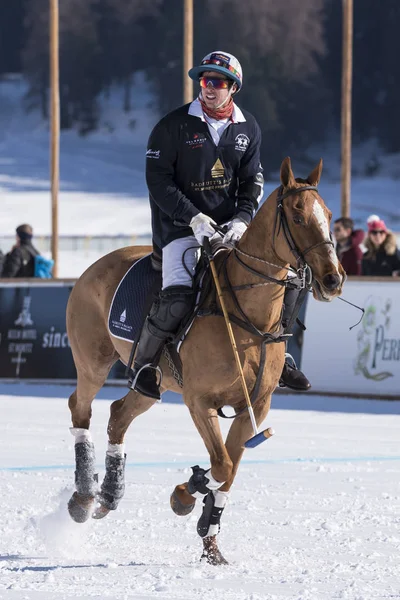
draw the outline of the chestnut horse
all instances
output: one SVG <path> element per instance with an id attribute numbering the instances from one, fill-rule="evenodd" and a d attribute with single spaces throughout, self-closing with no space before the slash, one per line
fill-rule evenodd
<path id="1" fill-rule="evenodd" d="M 227 278 L 234 291 L 233 295 L 224 294 L 226 306 L 233 320 L 233 329 L 247 387 L 251 391 L 257 382 L 257 394 L 252 407 L 258 425 L 265 419 L 284 364 L 285 342 L 271 343 L 266 351 L 264 368 L 260 370 L 261 343 L 260 332 L 279 335 L 285 281 L 289 270 L 296 271 L 319 301 L 330 301 L 341 294 L 345 275 L 334 250 L 330 235 L 331 214 L 317 190 L 322 170 L 322 159 L 306 180 L 294 178 L 289 157 L 281 164 L 281 186 L 272 193 L 260 208 L 235 250 L 231 250 L 225 262 Z M 127 365 L 133 344 L 111 336 L 108 330 L 108 317 L 111 303 L 118 284 L 133 263 L 151 251 L 150 247 L 127 247 L 108 254 L 91 266 L 77 281 L 71 293 L 67 309 L 67 330 L 77 372 L 77 387 L 69 399 L 75 443 L 76 470 L 75 475 L 76 490 L 69 503 L 70 516 L 79 523 L 91 517 L 100 518 L 116 507 L 124 492 L 124 456 L 122 446 L 127 429 L 133 420 L 152 406 L 156 401 L 131 390 L 121 399 L 111 404 L 108 428 L 109 451 L 106 456 L 106 474 L 100 490 L 97 489 L 94 461 L 94 448 L 89 431 L 92 401 L 104 383 L 111 368 L 118 359 Z M 211 470 L 207 472 L 195 466 L 189 482 L 177 485 L 171 496 L 171 506 L 176 514 L 188 514 L 194 507 L 197 497 L 206 500 L 197 530 L 203 539 L 203 556 L 212 564 L 226 563 L 216 542 L 220 517 L 239 466 L 245 443 L 253 434 L 242 388 L 224 319 L 217 315 L 196 318 L 180 350 L 183 372 L 183 390 L 179 387 L 163 355 L 160 365 L 164 374 L 161 391 L 171 390 L 181 393 L 210 456 Z M 225 442 L 221 434 L 217 411 L 226 405 L 233 406 L 238 414 L 233 421 Z M 252 326 L 246 329 L 237 324 L 244 313 Z M 221 285 L 226 290 L 226 279 L 220 274 Z"/>

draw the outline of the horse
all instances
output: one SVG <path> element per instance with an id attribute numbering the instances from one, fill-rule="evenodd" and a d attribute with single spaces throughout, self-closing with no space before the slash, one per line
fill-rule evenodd
<path id="1" fill-rule="evenodd" d="M 271 397 L 278 384 L 285 358 L 285 341 L 280 323 L 288 271 L 294 271 L 301 286 L 307 288 L 318 301 L 328 302 L 341 295 L 346 275 L 336 256 L 330 232 L 331 214 L 317 189 L 322 171 L 322 158 L 306 179 L 294 178 L 290 158 L 286 157 L 280 167 L 280 186 L 272 192 L 261 206 L 236 247 L 224 250 L 223 269 L 220 261 L 218 275 L 232 326 L 247 388 L 258 392 L 252 401 L 257 426 L 265 420 L 271 404 Z M 68 504 L 69 513 L 76 522 L 83 522 L 91 517 L 100 518 L 116 508 L 124 493 L 124 453 L 113 454 L 112 449 L 123 448 L 124 436 L 132 421 L 152 407 L 155 400 L 130 389 L 125 396 L 111 404 L 108 426 L 108 447 L 105 476 L 99 491 L 94 466 L 94 447 L 89 430 L 94 398 L 105 382 L 111 368 L 118 359 L 126 365 L 130 359 L 132 343 L 110 335 L 107 325 L 107 318 L 115 291 L 124 275 L 134 262 L 151 252 L 151 247 L 135 246 L 116 250 L 100 259 L 86 270 L 77 281 L 71 293 L 67 307 L 67 331 L 77 373 L 77 386 L 68 401 L 75 438 L 75 491 Z M 203 540 L 202 558 L 214 565 L 227 563 L 219 549 L 217 541 L 221 515 L 252 428 L 238 371 L 224 319 L 211 311 L 195 318 L 180 350 L 184 388 L 179 387 L 164 353 L 159 364 L 163 372 L 161 391 L 171 390 L 181 394 L 209 454 L 211 467 L 207 471 L 196 466 L 190 479 L 176 486 L 171 495 L 171 507 L 177 515 L 188 515 L 200 497 L 205 505 L 196 529 Z M 233 406 L 236 415 L 224 442 L 217 414 L 226 405 Z M 263 341 L 272 341 L 263 356 Z"/>

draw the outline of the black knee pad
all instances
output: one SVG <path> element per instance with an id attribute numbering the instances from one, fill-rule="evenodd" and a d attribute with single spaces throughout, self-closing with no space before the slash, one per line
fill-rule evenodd
<path id="1" fill-rule="evenodd" d="M 194 303 L 195 293 L 193 289 L 186 286 L 171 286 L 161 291 L 158 302 L 154 305 L 154 311 L 151 312 L 149 317 L 155 326 L 165 331 L 175 333 L 182 321 L 188 314 L 192 308 Z"/>

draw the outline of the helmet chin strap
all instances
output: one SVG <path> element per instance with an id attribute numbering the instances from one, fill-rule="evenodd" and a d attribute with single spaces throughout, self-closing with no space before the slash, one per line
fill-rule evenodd
<path id="1" fill-rule="evenodd" d="M 231 92 L 228 96 L 221 104 L 214 108 L 217 110 L 223 106 L 229 101 L 232 96 Z"/>

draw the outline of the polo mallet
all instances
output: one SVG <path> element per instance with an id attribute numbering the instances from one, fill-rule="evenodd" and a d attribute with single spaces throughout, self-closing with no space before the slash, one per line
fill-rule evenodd
<path id="1" fill-rule="evenodd" d="M 216 268 L 209 238 L 205 237 L 203 239 L 203 247 L 207 256 L 216 288 L 229 336 L 233 352 L 237 366 L 251 422 L 253 428 L 254 436 L 251 438 L 244 444 L 246 448 L 252 448 L 257 446 L 269 438 L 274 434 L 274 430 L 271 427 L 259 433 L 258 430 L 245 379 L 237 347 L 228 313 L 225 306 Z"/>

